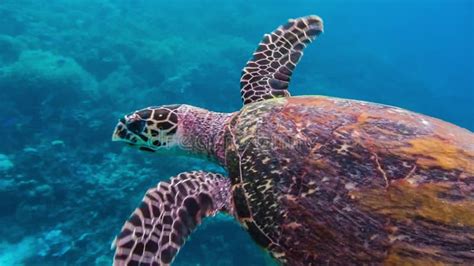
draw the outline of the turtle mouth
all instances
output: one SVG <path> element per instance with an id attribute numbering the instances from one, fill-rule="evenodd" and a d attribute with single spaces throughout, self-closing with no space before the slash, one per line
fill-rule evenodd
<path id="1" fill-rule="evenodd" d="M 148 137 L 138 134 L 131 130 L 123 118 L 118 122 L 112 135 L 112 141 L 117 142 L 126 142 L 129 146 L 137 148 L 143 151 L 151 152 L 155 152 L 156 150 L 152 148 L 147 146 Z"/>
<path id="2" fill-rule="evenodd" d="M 131 141 L 127 138 L 127 134 L 129 137 L 130 135 L 128 132 L 126 125 L 121 121 L 119 121 L 119 122 L 116 126 L 112 135 L 112 141 L 116 142 L 117 141 L 129 142 Z"/>

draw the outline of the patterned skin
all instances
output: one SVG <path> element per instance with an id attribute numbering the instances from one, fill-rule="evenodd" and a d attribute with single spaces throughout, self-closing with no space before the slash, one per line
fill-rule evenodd
<path id="1" fill-rule="evenodd" d="M 223 134 L 224 126 L 230 118 L 232 114 L 212 112 L 204 109 L 192 106 L 183 104 L 179 105 L 174 105 L 155 107 L 149 107 L 129 114 L 120 119 L 113 134 L 112 140 L 126 142 L 131 146 L 139 148 L 141 150 L 166 155 L 182 155 L 200 157 L 206 158 L 212 161 L 223 162 L 224 158 Z"/>
<path id="2" fill-rule="evenodd" d="M 304 48 L 323 32 L 323 23 L 320 17 L 314 16 L 307 17 L 289 21 L 288 23 L 279 27 L 270 34 L 265 34 L 254 53 L 252 58 L 243 69 L 240 82 L 241 86 L 241 96 L 244 104 L 260 101 L 277 97 L 286 97 L 290 96 L 288 88 L 292 73 L 302 56 Z"/>
<path id="3" fill-rule="evenodd" d="M 290 21 L 264 37 L 242 74 L 241 83 L 242 110 L 230 114 L 218 113 L 187 105 L 175 105 L 145 108 L 120 118 L 112 140 L 125 142 L 142 150 L 160 154 L 204 157 L 221 165 L 227 170 L 228 176 L 200 171 L 182 173 L 148 190 L 141 204 L 128 219 L 116 239 L 114 265 L 169 265 L 187 238 L 204 217 L 223 211 L 237 218 L 257 243 L 269 251 L 278 262 L 287 265 L 321 265 L 383 264 L 392 265 L 474 264 L 474 134 L 449 123 L 393 107 L 356 101 L 313 96 L 291 98 L 288 88 L 292 73 L 302 54 L 302 50 L 323 31 L 322 20 L 314 15 Z"/>

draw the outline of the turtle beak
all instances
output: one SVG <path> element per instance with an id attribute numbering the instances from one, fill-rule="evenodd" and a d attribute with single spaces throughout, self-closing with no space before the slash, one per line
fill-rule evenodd
<path id="1" fill-rule="evenodd" d="M 116 142 L 117 141 L 125 141 L 125 137 L 127 134 L 127 129 L 125 123 L 125 121 L 122 117 L 122 120 L 121 118 L 116 126 L 112 136 L 112 141 Z"/>

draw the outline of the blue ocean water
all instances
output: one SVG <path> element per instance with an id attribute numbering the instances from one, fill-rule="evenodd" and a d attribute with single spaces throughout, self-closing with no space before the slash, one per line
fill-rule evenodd
<path id="1" fill-rule="evenodd" d="M 312 14 L 320 15 L 325 20 L 325 33 L 307 49 L 292 78 L 291 89 L 293 95 L 316 94 L 364 100 L 398 106 L 445 120 L 474 131 L 474 5 L 472 0 L 361 0 L 290 1 L 198 0 L 156 1 L 134 0 L 1 0 L 0 5 L 0 186 L 0 265 L 110 265 L 113 253 L 109 246 L 125 220 L 138 203 L 147 189 L 180 172 L 199 169 L 221 171 L 217 166 L 201 160 L 154 156 L 109 141 L 118 116 L 146 106 L 176 103 L 186 103 L 217 111 L 229 112 L 240 109 L 239 81 L 241 70 L 263 35 L 291 18 Z M 232 219 L 223 215 L 207 220 L 192 236 L 176 258 L 175 265 L 272 265 L 271 260 Z"/>

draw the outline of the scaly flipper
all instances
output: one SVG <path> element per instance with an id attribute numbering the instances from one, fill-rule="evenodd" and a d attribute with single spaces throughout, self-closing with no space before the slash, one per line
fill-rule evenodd
<path id="1" fill-rule="evenodd" d="M 114 260 L 114 265 L 166 265 L 170 264 L 180 248 L 193 230 L 200 223 L 202 218 L 212 215 L 219 211 L 232 211 L 230 205 L 230 180 L 218 174 L 200 171 L 182 173 L 172 178 L 170 182 L 161 182 L 155 187 L 148 190 L 139 208 L 136 209 L 122 228 L 121 232 L 115 240 L 116 250 Z"/>
<path id="2" fill-rule="evenodd" d="M 309 16 L 296 19 L 290 19 L 287 24 L 280 26 L 270 34 L 265 34 L 254 54 L 252 59 L 247 64 L 243 70 L 240 82 L 241 86 L 241 96 L 244 104 L 260 101 L 277 97 L 289 97 L 288 86 L 293 71 L 303 54 L 303 49 L 320 34 L 323 32 L 323 21 L 317 16 Z"/>

